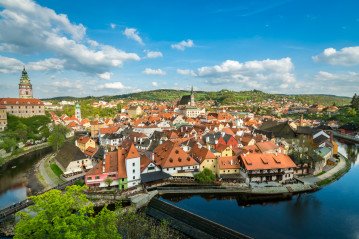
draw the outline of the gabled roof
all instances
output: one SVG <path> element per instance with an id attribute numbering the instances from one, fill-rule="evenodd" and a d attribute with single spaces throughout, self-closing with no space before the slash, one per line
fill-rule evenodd
<path id="1" fill-rule="evenodd" d="M 224 157 L 219 157 L 218 160 L 218 165 L 219 169 L 239 169 L 240 167 L 240 163 L 238 159 L 238 156 L 228 156 Z"/>
<path id="2" fill-rule="evenodd" d="M 76 141 L 80 144 L 86 144 L 89 140 L 90 142 L 91 138 L 87 136 L 82 136 L 84 137 L 81 137 Z"/>
<path id="3" fill-rule="evenodd" d="M 56 153 L 55 159 L 62 167 L 66 169 L 69 164 L 73 161 L 82 160 L 86 158 L 85 154 L 77 147 L 74 144 L 69 142 L 65 142 L 63 146 L 62 146 L 57 154 Z"/>
<path id="4" fill-rule="evenodd" d="M 158 145 L 154 151 L 154 159 L 155 163 L 163 168 L 180 167 L 185 166 L 189 166 L 198 165 L 198 162 L 189 155 L 180 147 L 176 144 L 170 141 L 167 141 L 162 144 Z"/>
<path id="5" fill-rule="evenodd" d="M 269 154 L 253 153 L 249 153 L 247 154 L 241 154 L 240 156 L 244 166 L 247 170 L 260 170 L 277 169 L 292 168 L 296 168 L 297 166 L 296 165 L 288 155 L 282 154 Z"/>
<path id="6" fill-rule="evenodd" d="M 194 145 L 190 151 L 189 154 L 196 160 L 200 163 L 204 162 L 203 161 L 203 160 L 210 159 L 215 159 L 216 157 L 211 151 L 204 147 L 200 148 L 199 149 L 198 145 Z"/>

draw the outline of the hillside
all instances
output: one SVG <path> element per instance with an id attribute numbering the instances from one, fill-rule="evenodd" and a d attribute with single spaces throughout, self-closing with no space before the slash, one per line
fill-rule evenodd
<path id="1" fill-rule="evenodd" d="M 336 104 L 337 106 L 349 104 L 351 98 L 331 95 L 321 95 L 317 94 L 309 95 L 295 95 L 273 94 L 263 92 L 257 90 L 236 92 L 238 91 L 221 90 L 221 91 L 208 92 L 204 91 L 195 91 L 196 101 L 212 100 L 222 105 L 231 104 L 248 100 L 255 102 L 271 99 L 275 99 L 279 100 L 284 98 L 297 100 L 304 103 L 312 104 L 317 103 L 317 104 L 330 105 Z M 160 89 L 158 90 L 146 91 L 119 95 L 95 97 L 90 96 L 82 98 L 70 97 L 58 97 L 47 99 L 45 100 L 52 100 L 56 101 L 65 100 L 104 100 L 109 101 L 117 99 L 134 99 L 139 100 L 162 101 L 175 101 L 180 99 L 184 95 L 190 94 L 190 91 L 166 89 Z"/>

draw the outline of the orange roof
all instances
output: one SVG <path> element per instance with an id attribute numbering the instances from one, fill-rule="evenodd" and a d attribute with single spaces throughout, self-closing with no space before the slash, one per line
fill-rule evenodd
<path id="1" fill-rule="evenodd" d="M 107 152 L 105 156 L 105 172 L 107 173 L 112 172 L 116 172 L 118 168 L 118 155 L 116 151 L 112 151 L 114 152 Z"/>
<path id="2" fill-rule="evenodd" d="M 279 148 L 276 144 L 271 141 L 267 141 L 265 142 L 257 142 L 256 145 L 261 152 L 262 153 L 266 152 L 267 151 L 275 150 Z"/>
<path id="3" fill-rule="evenodd" d="M 111 134 L 117 132 L 119 128 L 119 126 L 112 126 L 110 127 L 100 128 L 99 132 L 101 133 L 99 134 Z"/>
<path id="4" fill-rule="evenodd" d="M 44 105 L 42 101 L 38 99 L 30 98 L 31 99 L 17 98 L 0 98 L 0 105 L 34 105 L 38 105 L 42 106 Z"/>
<path id="5" fill-rule="evenodd" d="M 91 157 L 92 156 L 96 153 L 98 149 L 97 148 L 89 147 L 84 151 L 84 155 L 85 153 L 86 155 Z"/>
<path id="6" fill-rule="evenodd" d="M 235 135 L 233 131 L 231 131 L 233 130 L 227 127 L 225 128 L 223 128 L 222 131 L 223 132 L 230 135 L 234 136 Z"/>
<path id="7" fill-rule="evenodd" d="M 76 141 L 81 144 L 86 144 L 90 139 L 90 137 L 84 136 L 82 137 L 81 137 Z"/>
<path id="8" fill-rule="evenodd" d="M 144 153 L 142 156 L 141 154 L 140 161 L 140 171 L 142 172 L 151 162 L 151 161 Z"/>
<path id="9" fill-rule="evenodd" d="M 118 177 L 121 178 L 127 178 L 126 166 L 125 161 L 125 149 L 119 148 L 118 151 Z"/>
<path id="10" fill-rule="evenodd" d="M 103 173 L 102 170 L 103 160 L 100 160 L 102 161 L 98 161 L 100 162 L 96 165 L 86 173 L 86 176 L 97 175 L 99 175 Z"/>
<path id="11" fill-rule="evenodd" d="M 238 156 L 228 156 L 224 157 L 219 157 L 218 160 L 218 165 L 219 169 L 238 169 L 240 168 L 240 164 L 238 158 Z"/>
<path id="12" fill-rule="evenodd" d="M 294 168 L 297 166 L 296 165 L 288 155 L 282 154 L 266 154 L 254 153 L 250 153 L 248 154 L 244 154 L 240 155 L 241 158 L 244 165 L 247 170 L 258 170 L 275 169 Z"/>
<path id="13" fill-rule="evenodd" d="M 204 147 L 200 148 L 199 149 L 198 145 L 194 145 L 196 146 L 193 146 L 189 153 L 191 156 L 199 162 L 201 163 L 206 159 L 215 159 L 216 157 L 211 151 Z"/>
<path id="14" fill-rule="evenodd" d="M 6 109 L 6 106 L 2 105 L 0 105 L 0 109 Z"/>
<path id="15" fill-rule="evenodd" d="M 174 143 L 170 141 L 167 141 L 157 146 L 154 151 L 154 155 L 155 163 L 163 168 L 180 167 L 185 166 L 189 166 L 198 165 L 198 162 L 189 155 L 180 147 Z"/>

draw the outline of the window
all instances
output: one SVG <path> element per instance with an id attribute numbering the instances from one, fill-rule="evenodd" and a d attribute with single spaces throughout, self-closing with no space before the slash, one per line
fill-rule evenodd
<path id="1" fill-rule="evenodd" d="M 122 178 L 122 182 L 124 182 L 124 178 Z"/>
<path id="2" fill-rule="evenodd" d="M 133 168 L 133 173 L 135 173 L 135 170 Z"/>
<path id="3" fill-rule="evenodd" d="M 135 179 L 135 176 L 133 176 L 133 179 Z"/>
<path id="4" fill-rule="evenodd" d="M 95 179 L 100 179 L 100 176 L 96 176 Z"/>
<path id="5" fill-rule="evenodd" d="M 135 166 L 135 163 L 131 164 L 134 166 Z"/>
<path id="6" fill-rule="evenodd" d="M 92 177 L 87 177 L 87 180 L 92 180 Z"/>

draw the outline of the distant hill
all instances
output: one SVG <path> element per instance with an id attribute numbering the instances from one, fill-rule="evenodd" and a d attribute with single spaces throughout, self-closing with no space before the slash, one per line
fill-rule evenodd
<path id="1" fill-rule="evenodd" d="M 223 90 L 219 91 L 210 92 L 204 91 L 195 91 L 196 101 L 212 100 L 222 105 L 232 104 L 238 102 L 242 102 L 248 100 L 255 102 L 271 99 L 275 99 L 278 100 L 286 98 L 290 99 L 294 99 L 304 103 L 312 104 L 317 103 L 317 104 L 330 105 L 336 104 L 337 106 L 349 104 L 351 98 L 340 96 L 331 95 L 311 94 L 290 95 L 280 94 L 272 94 L 263 92 L 258 90 L 244 91 L 238 91 Z M 191 91 L 167 89 L 159 89 L 157 90 L 147 91 L 111 96 L 104 96 L 96 97 L 90 96 L 79 98 L 69 96 L 67 97 L 57 97 L 45 99 L 43 100 L 52 100 L 56 101 L 67 100 L 104 100 L 109 101 L 119 99 L 133 99 L 137 100 L 164 101 L 175 101 L 180 99 L 184 95 L 189 95 Z"/>

